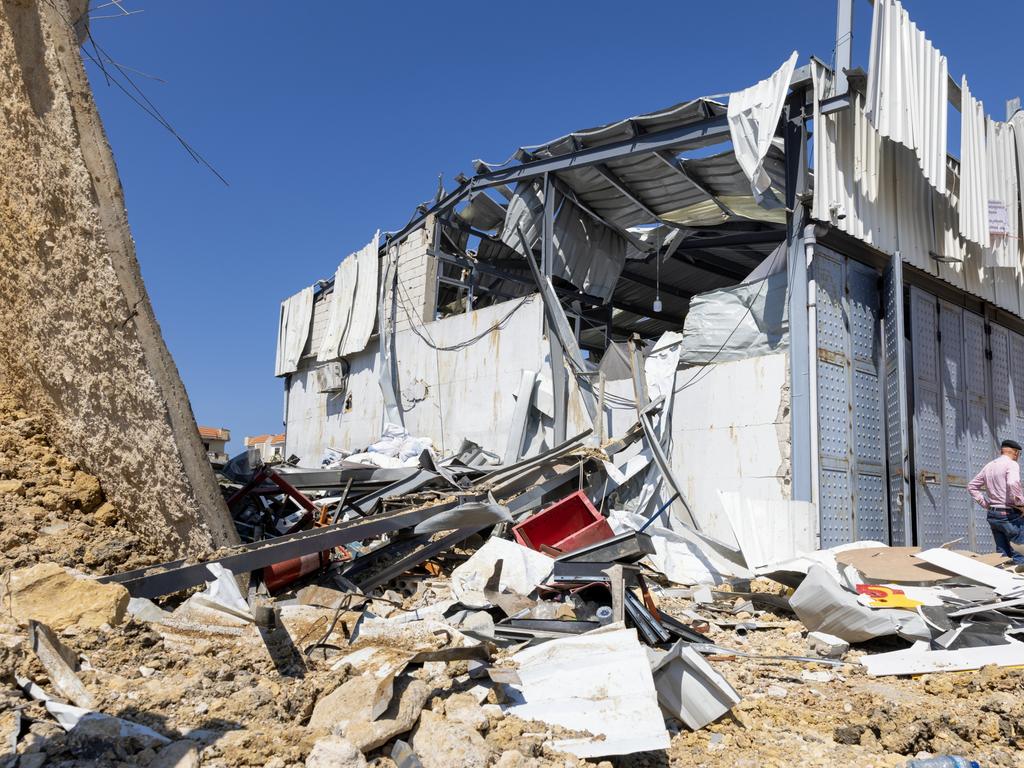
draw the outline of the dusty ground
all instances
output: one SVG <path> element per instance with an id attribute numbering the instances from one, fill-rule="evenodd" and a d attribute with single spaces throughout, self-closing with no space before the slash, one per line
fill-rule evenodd
<path id="1" fill-rule="evenodd" d="M 961 754 L 989 766 L 1024 765 L 1019 742 L 1024 721 L 1024 670 L 999 670 L 924 676 L 918 679 L 868 678 L 856 662 L 863 649 L 853 650 L 842 667 L 734 658 L 711 660 L 744 697 L 732 715 L 695 734 L 676 722 L 670 751 L 587 763 L 543 748 L 551 728 L 502 716 L 492 705 L 501 701 L 501 689 L 494 687 L 481 706 L 469 701 L 470 721 L 462 722 L 450 702 L 463 700 L 482 680 L 469 678 L 467 661 L 415 663 L 403 674 L 400 689 L 418 680 L 428 689 L 420 727 L 401 736 L 431 751 L 432 765 L 496 765 L 502 768 L 595 765 L 635 768 L 642 766 L 900 766 L 919 752 Z M 349 667 L 331 670 L 332 660 L 296 652 L 323 635 L 331 610 L 306 607 L 294 610 L 282 629 L 260 635 L 253 627 L 226 627 L 222 632 L 130 620 L 122 626 L 64 630 L 60 639 L 89 662 L 79 675 L 101 711 L 147 725 L 173 739 L 193 741 L 202 766 L 302 766 L 322 731 L 307 727 L 316 702 L 363 671 Z M 168 554 L 130 533 L 104 498 L 98 482 L 49 445 L 38 420 L 21 408 L 9 394 L 0 394 L 0 579 L 14 569 L 47 560 L 96 574 L 135 568 L 164 559 Z M 25 765 L 93 766 L 161 765 L 156 748 L 139 743 L 89 740 L 64 733 L 38 703 L 28 703 L 14 689 L 15 671 L 47 686 L 47 675 L 24 641 L 25 633 L 5 612 L 0 618 L 0 731 L 5 728 L 15 707 L 34 722 L 18 747 Z M 765 614 L 755 618 L 785 626 L 739 635 L 727 628 L 708 630 L 714 642 L 754 654 L 807 654 L 804 627 L 790 616 Z M 446 598 L 443 578 L 436 587 L 406 600 L 406 609 Z M 331 641 L 345 647 L 356 614 L 344 614 Z M 371 766 L 389 767 L 392 740 L 368 754 Z M 692 606 L 686 599 L 665 598 L 661 608 L 675 615 Z M 432 741 L 420 732 L 425 721 L 440 734 Z M 780 586 L 764 581 L 757 589 L 782 591 Z M 396 609 L 383 603 L 373 604 L 380 614 Z"/>

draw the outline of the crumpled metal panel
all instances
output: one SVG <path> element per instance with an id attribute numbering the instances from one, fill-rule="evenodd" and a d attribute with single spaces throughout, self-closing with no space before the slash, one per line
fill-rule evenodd
<path id="1" fill-rule="evenodd" d="M 880 134 L 914 151 L 924 176 L 938 192 L 945 193 L 945 163 L 947 135 L 948 70 L 946 57 L 938 51 L 914 22 L 898 0 L 875 0 L 868 71 L 866 110 L 868 118 Z"/>

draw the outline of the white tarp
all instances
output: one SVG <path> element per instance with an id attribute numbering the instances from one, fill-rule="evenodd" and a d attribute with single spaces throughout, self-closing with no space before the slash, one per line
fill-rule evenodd
<path id="1" fill-rule="evenodd" d="M 782 203 L 766 195 L 771 186 L 771 178 L 764 168 L 764 160 L 775 135 L 798 57 L 798 53 L 794 51 L 788 60 L 770 77 L 744 90 L 730 94 L 727 115 L 734 152 L 737 160 L 750 182 L 754 198 L 759 204 L 777 207 Z"/>
<path id="2" fill-rule="evenodd" d="M 275 376 L 282 376 L 296 371 L 310 331 L 313 305 L 313 287 L 307 287 L 281 303 L 275 370 Z"/>
<path id="3" fill-rule="evenodd" d="M 874 7 L 865 109 L 867 118 L 880 134 L 914 151 L 925 177 L 938 192 L 946 193 L 946 167 L 948 80 L 947 60 L 931 43 L 920 28 L 911 20 L 899 0 L 876 0 Z"/>
<path id="4" fill-rule="evenodd" d="M 987 267 L 998 267 L 1016 269 L 1021 265 L 1018 234 L 1018 173 L 1016 165 L 1016 151 L 1013 127 L 1008 123 L 987 119 L 986 142 L 988 185 L 987 211 L 990 247 L 983 250 L 983 265 Z M 1002 219 L 1001 224 L 997 224 L 997 219 Z"/>
<path id="5" fill-rule="evenodd" d="M 638 641 L 635 629 L 624 629 L 619 624 L 577 636 L 556 639 L 521 651 L 513 656 L 520 683 L 508 686 L 510 703 L 504 706 L 506 713 L 527 720 L 535 720 L 575 731 L 589 732 L 593 737 L 555 736 L 547 743 L 554 749 L 585 758 L 668 749 L 670 739 L 659 705 L 653 677 L 645 650 Z"/>
<path id="6" fill-rule="evenodd" d="M 358 264 L 353 254 L 340 263 L 335 273 L 333 291 L 331 297 L 327 325 L 324 332 L 317 358 L 320 362 L 335 360 L 340 356 L 341 345 L 350 321 L 357 280 Z"/>
<path id="7" fill-rule="evenodd" d="M 358 272 L 351 314 L 340 348 L 340 355 L 345 356 L 364 351 L 375 324 L 378 295 L 379 267 L 379 229 L 369 243 L 353 256 L 358 266 Z"/>
<path id="8" fill-rule="evenodd" d="M 784 349 L 788 342 L 787 275 L 782 271 L 756 282 L 743 284 L 699 294 L 692 298 L 684 323 L 680 362 L 696 364 L 744 359 L 773 353 Z"/>
<path id="9" fill-rule="evenodd" d="M 961 134 L 960 149 L 961 157 L 960 168 L 959 229 L 963 237 L 984 247 L 988 247 L 990 242 L 988 224 L 989 165 L 986 148 L 986 120 L 983 103 L 972 96 L 965 75 L 961 82 Z"/>

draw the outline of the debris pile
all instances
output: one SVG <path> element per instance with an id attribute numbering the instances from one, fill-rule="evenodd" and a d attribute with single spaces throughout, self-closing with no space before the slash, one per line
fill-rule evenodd
<path id="1" fill-rule="evenodd" d="M 236 481 L 230 504 L 246 543 L 205 559 L 120 568 L 49 556 L 13 561 L 5 571 L 0 638 L 4 745 L 20 764 L 264 766 L 500 766 L 783 765 L 902 765 L 918 755 L 961 754 L 991 765 L 1014 765 L 1024 714 L 1024 577 L 1001 567 L 998 559 L 942 549 L 921 552 L 863 542 L 769 563 L 703 535 L 649 489 L 651 474 L 664 472 L 650 456 L 631 481 L 627 465 L 650 449 L 644 423 L 598 445 L 587 432 L 530 458 L 499 466 L 471 445 L 444 459 L 422 445 L 414 466 L 384 466 L 341 458 L 330 467 L 260 466 Z M 8 406 L 1 434 L 20 434 L 32 420 Z M 92 530 L 95 511 L 80 505 L 62 513 Z M 36 490 L 44 483 L 22 473 L 17 481 Z M 32 437 L 28 455 L 45 448 Z"/>

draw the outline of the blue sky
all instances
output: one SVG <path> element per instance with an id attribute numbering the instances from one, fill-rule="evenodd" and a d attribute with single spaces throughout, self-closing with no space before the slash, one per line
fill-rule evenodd
<path id="1" fill-rule="evenodd" d="M 433 196 L 441 172 L 450 189 L 457 172 L 472 173 L 472 159 L 503 160 L 517 147 L 703 95 L 730 92 L 769 75 L 793 50 L 831 61 L 836 13 L 831 0 L 715 3 L 648 3 L 628 7 L 610 2 L 442 3 L 243 2 L 234 0 L 121 0 L 141 14 L 92 22 L 95 39 L 118 63 L 164 80 L 134 79 L 176 129 L 228 179 L 229 187 L 191 159 L 173 137 L 87 63 L 97 102 L 118 164 L 142 271 L 168 346 L 178 365 L 199 423 L 229 427 L 237 450 L 244 435 L 282 430 L 282 384 L 273 374 L 278 306 L 283 298 L 333 271 L 342 257 L 365 244 L 375 229 L 396 230 L 409 218 L 416 204 Z M 948 58 L 954 78 L 967 71 L 973 91 L 1000 120 L 1006 98 L 1024 93 L 1019 53 L 1024 4 L 988 1 L 969 14 L 961 2 L 912 0 L 905 6 Z M 866 0 L 856 0 L 855 63 L 865 67 L 872 9 Z"/>

